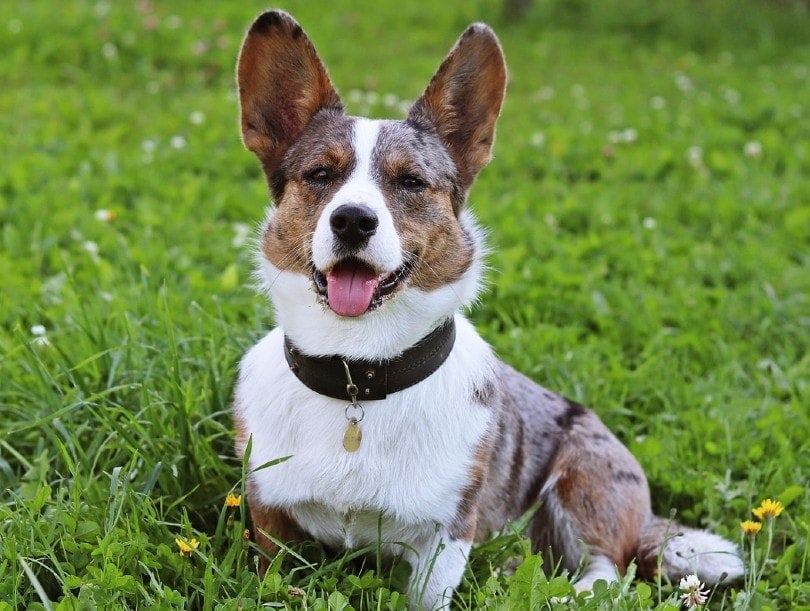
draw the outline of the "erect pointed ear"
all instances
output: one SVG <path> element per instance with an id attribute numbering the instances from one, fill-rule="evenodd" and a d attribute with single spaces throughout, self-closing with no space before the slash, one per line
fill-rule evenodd
<path id="1" fill-rule="evenodd" d="M 503 53 L 495 33 L 485 24 L 477 23 L 472 25 L 463 33 L 440 66 L 421 98 L 416 101 L 407 118 L 419 124 L 434 127 L 452 156 L 458 168 L 464 190 L 469 188 L 477 173 L 490 161 L 496 123 L 502 104 L 506 86 L 506 67 Z"/>
<path id="2" fill-rule="evenodd" d="M 316 51 L 310 40 L 295 20 L 284 11 L 274 10 L 262 14 L 252 24 L 242 44 L 237 67 L 242 139 L 246 147 L 258 156 L 269 180 L 286 150 L 318 111 L 326 108 L 342 111 L 342 104 Z"/>

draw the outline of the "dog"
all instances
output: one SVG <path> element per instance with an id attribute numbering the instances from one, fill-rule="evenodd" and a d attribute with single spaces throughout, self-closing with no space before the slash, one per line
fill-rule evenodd
<path id="1" fill-rule="evenodd" d="M 483 274 L 484 236 L 465 202 L 476 175 L 488 164 L 508 78 L 500 41 L 486 24 L 472 24 L 459 38 L 403 121 L 349 117 L 310 39 L 292 17 L 278 9 L 259 15 L 245 36 L 237 63 L 242 142 L 260 161 L 273 200 L 259 238 L 259 274 L 273 304 L 277 326 L 246 353 L 240 365 L 233 406 L 237 454 L 248 462 L 246 493 L 263 568 L 280 543 L 311 538 L 335 548 L 378 546 L 385 554 L 405 558 L 412 568 L 408 591 L 411 607 L 431 609 L 447 605 L 461 580 L 472 545 L 535 509 L 527 534 L 548 565 L 581 574 L 575 588 L 588 591 L 597 579 L 616 580 L 634 560 L 640 575 L 651 580 L 659 571 L 671 581 L 693 572 L 709 585 L 739 577 L 745 573 L 736 545 L 714 534 L 680 525 L 652 514 L 648 483 L 639 464 L 590 409 L 539 386 L 499 360 L 460 311 L 476 300 Z"/>

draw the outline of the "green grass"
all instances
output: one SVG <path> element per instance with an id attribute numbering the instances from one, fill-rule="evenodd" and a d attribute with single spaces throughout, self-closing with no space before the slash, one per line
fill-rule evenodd
<path id="1" fill-rule="evenodd" d="M 772 523 L 770 562 L 763 562 L 766 530 L 755 540 L 755 579 L 712 594 L 712 608 L 810 608 L 810 110 L 810 20 L 805 3 L 718 0 L 713 2 L 537 1 L 520 24 L 503 20 L 499 1 L 477 0 L 451 9 L 425 3 L 337 1 L 323 6 L 296 0 L 285 5 L 308 29 L 353 113 L 400 117 L 399 104 L 416 97 L 459 32 L 472 20 L 486 20 L 498 29 L 510 63 L 510 87 L 492 163 L 472 190 L 471 204 L 492 235 L 488 291 L 471 317 L 502 357 L 545 385 L 593 406 L 648 470 L 656 510 L 742 542 L 739 525 L 765 496 L 780 499 L 787 510 Z M 249 239 L 268 199 L 257 161 L 239 144 L 232 70 L 242 32 L 265 4 L 73 2 L 0 2 L 0 146 L 4 159 L 0 180 L 0 609 L 181 608 L 249 608 L 257 604 L 312 609 L 402 609 L 403 567 L 381 568 L 373 555 L 334 557 L 311 543 L 282 552 L 263 581 L 255 575 L 243 532 L 245 508 L 225 508 L 226 494 L 241 489 L 242 466 L 233 457 L 229 403 L 237 359 L 272 323 L 269 306 L 252 288 Z M 507 533 L 476 550 L 457 598 L 458 608 L 677 608 L 677 586 L 627 581 L 598 592 L 590 602 L 558 602 L 571 593 L 566 576 L 544 576 L 519 535 Z M 175 537 L 201 543 L 189 557 L 180 557 Z M 510 554 L 521 562 L 514 574 L 502 570 Z M 98 219 L 98 210 L 113 211 L 113 220 Z"/>

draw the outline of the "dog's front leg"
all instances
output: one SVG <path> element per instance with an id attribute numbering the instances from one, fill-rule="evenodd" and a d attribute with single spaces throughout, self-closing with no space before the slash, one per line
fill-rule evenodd
<path id="1" fill-rule="evenodd" d="M 269 557 L 278 551 L 278 546 L 270 537 L 286 543 L 300 539 L 300 532 L 297 523 L 283 510 L 251 503 L 250 511 L 254 529 L 254 541 L 263 551 L 258 557 L 260 575 L 264 575 L 269 565 Z"/>
<path id="2" fill-rule="evenodd" d="M 412 568 L 408 589 L 411 610 L 430 610 L 448 608 L 455 589 L 461 581 L 473 541 L 454 538 L 446 528 L 440 526 L 433 536 L 428 537 L 425 541 L 408 548 L 404 556 Z"/>

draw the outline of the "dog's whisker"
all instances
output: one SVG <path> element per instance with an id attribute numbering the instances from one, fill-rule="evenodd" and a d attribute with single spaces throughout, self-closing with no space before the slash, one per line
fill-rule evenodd
<path id="1" fill-rule="evenodd" d="M 453 285 L 447 285 L 456 297 L 456 304 L 458 307 L 462 307 L 466 305 L 466 300 L 461 296 Z M 442 277 L 427 260 L 422 259 L 419 263 L 432 273 L 435 278 L 441 279 Z M 418 260 L 418 254 L 408 251 L 402 251 L 407 263 L 408 264 L 412 264 Z M 418 284 L 419 276 L 421 270 L 417 267 L 414 277 L 415 280 Z"/>
<path id="2" fill-rule="evenodd" d="M 278 261 L 271 261 L 277 271 L 274 275 L 272 280 L 265 279 L 263 284 L 267 289 L 272 288 L 284 271 L 293 266 L 292 264 L 296 262 L 301 263 L 298 267 L 308 267 L 310 259 L 309 250 L 309 245 L 313 234 L 312 230 L 298 235 L 291 241 L 296 245 L 290 250 Z M 260 251 L 258 256 L 264 258 L 268 257 L 265 253 Z"/>

